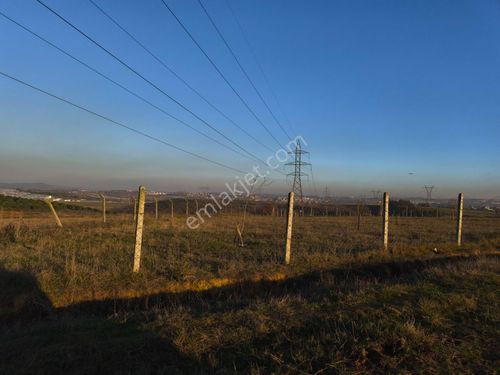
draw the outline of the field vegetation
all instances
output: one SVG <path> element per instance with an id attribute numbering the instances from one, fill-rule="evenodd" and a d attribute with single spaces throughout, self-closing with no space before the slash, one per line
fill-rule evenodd
<path id="1" fill-rule="evenodd" d="M 455 223 L 451 216 L 391 217 L 389 252 L 381 249 L 381 219 L 377 216 L 361 216 L 359 231 L 356 216 L 297 216 L 294 225 L 291 265 L 283 265 L 285 218 L 249 212 L 245 220 L 244 248 L 235 241 L 236 225 L 243 220 L 239 207 L 208 220 L 197 230 L 188 229 L 180 207 L 172 219 L 165 202 L 156 221 L 153 204 L 147 205 L 141 273 L 132 274 L 134 224 L 130 206 L 116 207 L 103 224 L 98 210 L 59 210 L 64 227 L 56 227 L 48 210 L 3 210 L 0 220 L 0 373 L 248 373 L 252 374 L 377 373 L 494 373 L 498 372 L 500 263 L 500 217 L 467 211 L 464 218 L 464 245 L 458 249 L 454 243 Z"/>

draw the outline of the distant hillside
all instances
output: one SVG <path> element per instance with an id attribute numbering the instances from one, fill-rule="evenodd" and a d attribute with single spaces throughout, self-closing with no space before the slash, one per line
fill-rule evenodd
<path id="1" fill-rule="evenodd" d="M 0 188 L 5 189 L 17 189 L 29 191 L 51 191 L 66 190 L 64 191 L 71 190 L 76 190 L 76 188 L 51 185 L 44 183 L 36 182 L 38 183 L 4 183 L 0 182 Z"/>
<path id="2" fill-rule="evenodd" d="M 0 195 L 0 209 L 6 210 L 19 211 L 44 211 L 48 210 L 47 204 L 41 200 L 37 200 L 6 196 Z M 68 210 L 83 211 L 81 210 L 90 211 L 98 211 L 91 208 L 75 205 L 55 202 L 53 204 L 56 209 Z"/>

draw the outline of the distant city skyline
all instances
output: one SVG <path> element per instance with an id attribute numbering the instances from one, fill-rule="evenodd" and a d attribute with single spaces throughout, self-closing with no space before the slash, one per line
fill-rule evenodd
<path id="1" fill-rule="evenodd" d="M 500 195 L 500 42 L 500 3 L 493 0 L 442 2 L 428 1 L 335 2 L 321 1 L 230 1 L 230 9 L 224 1 L 201 0 L 272 111 L 268 110 L 248 82 L 196 0 L 172 0 L 166 2 L 280 143 L 289 141 L 280 126 L 292 137 L 299 135 L 306 139 L 315 178 L 304 181 L 305 193 L 322 195 L 326 185 L 333 196 L 370 196 L 370 190 L 383 190 L 399 197 L 426 197 L 424 185 L 435 185 L 434 198 L 453 198 L 459 191 L 471 198 L 488 198 Z M 237 173 L 188 155 L 131 132 L 0 76 L 0 182 L 37 182 L 93 189 L 136 189 L 140 183 L 153 190 L 194 191 L 205 185 L 217 192 L 234 179 Z M 152 108 L 0 16 L 0 71 L 192 152 L 242 171 L 251 171 L 256 162 L 240 155 L 241 150 L 126 69 L 36 2 L 3 2 L 0 11 L 154 104 L 238 152 L 232 152 Z M 241 102 L 160 1 L 145 2 L 102 0 L 94 1 L 212 103 L 245 130 L 252 139 L 196 95 L 159 64 L 88 1 L 43 0 L 48 5 L 219 130 L 229 138 L 265 161 L 279 146 Z M 271 184 L 264 189 L 271 193 L 285 193 L 292 183 L 273 171 Z M 245 40 L 246 36 L 255 54 L 256 61 Z"/>

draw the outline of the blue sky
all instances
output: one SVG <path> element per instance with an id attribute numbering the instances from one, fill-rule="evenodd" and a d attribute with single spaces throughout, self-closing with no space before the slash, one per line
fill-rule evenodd
<path id="1" fill-rule="evenodd" d="M 204 4 L 278 118 L 290 134 L 303 136 L 307 140 L 318 194 L 326 187 L 335 195 L 370 195 L 370 190 L 386 190 L 397 196 L 424 196 L 423 185 L 436 185 L 435 197 L 449 197 L 462 190 L 469 196 L 484 197 L 500 195 L 500 2 L 491 0 L 473 1 L 231 1 L 231 7 L 237 15 L 291 126 L 287 121 L 254 60 L 225 1 L 203 0 Z M 153 189 L 197 191 L 200 185 L 216 190 L 234 179 L 236 173 L 183 154 L 115 126 L 0 76 L 0 182 L 41 182 L 93 188 L 130 188 L 142 183 Z M 223 148 L 158 112 L 0 17 L 0 70 L 140 130 L 240 170 L 250 170 L 255 163 Z M 275 150 L 276 146 L 158 0 L 132 1 L 95 0 L 98 4 L 216 106 L 263 143 Z M 265 160 L 271 153 L 240 131 L 191 92 L 85 0 L 43 0 L 131 66 L 239 144 Z M 227 142 L 59 20 L 33 0 L 1 0 L 1 11 L 165 110 L 226 143 Z M 280 142 L 286 143 L 285 136 L 259 100 L 195 0 L 167 0 L 170 6 Z M 268 191 L 279 192 L 288 190 L 283 176 L 275 173 Z M 305 184 L 309 193 L 314 191 L 311 178 Z"/>

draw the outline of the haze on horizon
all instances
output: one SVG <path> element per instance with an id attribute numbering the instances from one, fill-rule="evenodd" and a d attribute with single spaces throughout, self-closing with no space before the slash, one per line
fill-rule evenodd
<path id="1" fill-rule="evenodd" d="M 493 1 L 362 1 L 358 2 L 298 1 L 235 1 L 230 3 L 268 79 L 264 77 L 225 1 L 201 0 L 278 119 L 292 137 L 299 135 L 306 139 L 316 187 L 311 178 L 305 181 L 305 193 L 323 195 L 325 185 L 333 196 L 371 196 L 370 190 L 388 190 L 394 197 L 425 196 L 423 185 L 436 185 L 435 198 L 453 197 L 462 190 L 467 197 L 486 198 L 500 195 L 500 3 Z M 35 182 L 94 189 L 131 189 L 143 184 L 152 190 L 197 191 L 204 185 L 217 192 L 233 182 L 237 173 L 192 157 L 115 126 L 103 120 L 0 76 L 0 182 Z M 239 170 L 248 171 L 256 164 L 202 137 L 96 75 L 0 16 L 0 71 L 23 80 L 156 137 Z M 104 9 L 196 89 L 261 142 L 273 150 L 278 148 L 158 0 L 144 2 L 95 0 Z M 264 160 L 273 153 L 245 135 L 172 76 L 87 1 L 46 0 L 47 4 L 221 131 Z M 225 144 L 230 144 L 75 32 L 36 2 L 3 2 L 0 11 L 160 107 Z M 256 113 L 283 144 L 288 141 L 230 55 L 196 0 L 174 0 L 166 1 Z M 283 175 L 272 173 L 272 184 L 262 192 L 281 193 L 289 189 Z"/>

